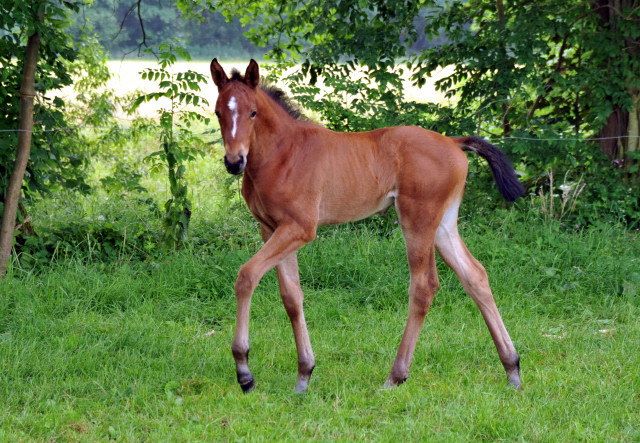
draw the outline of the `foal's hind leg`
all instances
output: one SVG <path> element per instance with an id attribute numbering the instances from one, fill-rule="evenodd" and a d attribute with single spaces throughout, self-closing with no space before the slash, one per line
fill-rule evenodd
<path id="1" fill-rule="evenodd" d="M 401 219 L 403 234 L 405 238 L 410 274 L 409 301 L 409 311 L 406 327 L 393 365 L 384 387 L 392 387 L 401 383 L 407 379 L 410 365 L 418 338 L 426 316 L 439 285 L 436 266 L 434 243 L 435 228 L 431 223 L 432 218 L 420 205 L 409 199 L 404 198 L 397 201 L 397 208 Z"/>
<path id="2" fill-rule="evenodd" d="M 409 312 L 406 327 L 397 352 L 396 358 L 384 386 L 386 389 L 403 383 L 408 377 L 409 369 L 417 341 L 426 316 L 438 287 L 438 278 L 435 263 L 435 253 L 432 245 L 423 248 L 415 244 L 409 245 L 409 239 L 407 239 L 407 249 L 411 276 L 409 292 Z"/>
<path id="3" fill-rule="evenodd" d="M 507 373 L 510 385 L 517 389 L 521 389 L 519 373 L 519 357 L 504 325 L 494 300 L 489 284 L 487 274 L 483 266 L 472 256 L 459 236 L 457 225 L 458 203 L 455 203 L 446 213 L 436 233 L 436 247 L 443 260 L 454 270 L 466 291 L 478 306 L 485 320 L 499 354 L 500 359 Z"/>

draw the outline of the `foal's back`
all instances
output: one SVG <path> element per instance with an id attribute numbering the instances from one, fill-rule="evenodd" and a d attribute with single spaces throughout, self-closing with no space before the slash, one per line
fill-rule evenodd
<path id="1" fill-rule="evenodd" d="M 301 136 L 295 138 L 299 144 L 293 148 L 299 151 L 300 159 L 305 165 L 306 174 L 313 176 L 313 186 L 318 191 L 319 224 L 331 224 L 361 219 L 385 210 L 399 197 L 415 199 L 417 204 L 431 198 L 448 200 L 462 191 L 467 171 L 467 159 L 461 149 L 448 137 L 414 126 L 387 128 L 357 133 L 338 133 L 321 127 L 303 125 Z"/>

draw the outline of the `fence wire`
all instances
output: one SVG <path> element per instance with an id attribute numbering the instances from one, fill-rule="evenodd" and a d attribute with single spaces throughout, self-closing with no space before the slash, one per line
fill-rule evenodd
<path id="1" fill-rule="evenodd" d="M 558 141 L 578 141 L 587 142 L 604 140 L 627 139 L 638 139 L 640 136 L 632 135 L 620 135 L 622 136 L 599 137 L 580 138 L 578 137 L 556 138 L 545 138 L 527 137 L 511 136 L 499 138 L 489 137 L 483 137 L 487 140 L 493 142 L 511 140 L 522 140 L 539 142 Z M 31 130 L 17 129 L 0 129 L 0 133 L 15 133 L 20 132 L 45 133 L 63 131 L 94 130 L 108 130 L 114 128 L 112 127 L 80 126 L 76 127 L 61 127 L 46 129 L 35 129 Z M 117 128 L 124 131 L 134 131 L 143 132 L 142 130 L 124 127 Z M 214 131 L 208 131 L 206 132 L 198 133 L 193 135 L 214 135 Z M 450 136 L 453 137 L 463 137 L 461 136 Z"/>

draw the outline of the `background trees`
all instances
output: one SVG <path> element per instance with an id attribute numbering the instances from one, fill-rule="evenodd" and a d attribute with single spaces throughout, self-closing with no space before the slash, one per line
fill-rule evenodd
<path id="1" fill-rule="evenodd" d="M 335 92 L 356 96 L 366 87 L 366 101 L 397 109 L 402 97 L 399 65 L 410 72 L 412 81 L 419 86 L 437 67 L 455 65 L 453 74 L 439 82 L 439 87 L 458 99 L 455 111 L 458 129 L 472 127 L 488 136 L 527 135 L 540 138 L 605 136 L 614 138 L 599 141 L 603 152 L 610 158 L 628 161 L 626 171 L 637 181 L 637 169 L 632 164 L 636 157 L 638 88 L 640 84 L 640 7 L 631 0 L 571 1 L 548 0 L 538 1 L 523 0 L 507 2 L 501 0 L 447 1 L 366 1 L 315 0 L 303 2 L 261 1 L 246 5 L 241 1 L 207 2 L 209 8 L 221 11 L 228 17 L 239 17 L 254 27 L 246 34 L 257 44 L 272 45 L 268 57 L 279 62 L 301 62 L 304 76 L 291 79 L 296 86 L 308 81 L 314 85 L 319 77 L 330 84 L 363 66 L 367 76 L 354 93 L 347 85 L 335 85 Z M 417 50 L 413 46 L 422 37 L 444 36 L 436 46 Z M 373 118 L 380 116 L 380 108 L 355 107 L 359 111 L 373 111 Z M 304 101 L 308 105 L 313 101 L 310 94 Z M 382 114 L 381 123 L 390 118 Z M 471 118 L 472 124 L 462 123 Z"/>
<path id="2" fill-rule="evenodd" d="M 408 1 L 366 1 L 316 0 L 301 2 L 261 1 L 246 5 L 240 1 L 206 1 L 206 6 L 253 25 L 247 36 L 257 44 L 272 45 L 267 57 L 285 67 L 296 63 L 301 67 L 287 78 L 292 90 L 304 105 L 321 114 L 326 122 L 336 129 L 351 130 L 401 124 L 416 124 L 452 135 L 474 133 L 487 136 L 518 160 L 520 172 L 533 192 L 544 186 L 552 195 L 582 192 L 592 212 L 578 221 L 584 223 L 606 210 L 635 224 L 639 213 L 638 93 L 640 84 L 640 7 L 633 1 L 536 0 Z M 454 100 L 454 106 L 413 102 L 404 98 L 402 76 L 407 75 L 418 86 L 440 66 L 455 66 L 453 73 L 436 84 Z M 426 48 L 413 47 L 422 37 L 439 38 L 437 45 Z M 552 173 L 565 178 L 552 181 Z M 590 184 L 582 189 L 584 179 Z"/>
<path id="3" fill-rule="evenodd" d="M 97 37 L 100 43 L 110 54 L 112 58 L 128 57 L 141 55 L 149 57 L 146 53 L 137 51 L 138 45 L 144 41 L 148 47 L 157 46 L 161 43 L 176 39 L 195 58 L 212 58 L 211 54 L 216 54 L 220 57 L 228 59 L 245 59 L 261 57 L 266 50 L 254 46 L 243 34 L 242 26 L 238 20 L 226 21 L 223 15 L 214 11 L 197 9 L 200 20 L 190 20 L 181 13 L 174 0 L 139 1 L 133 0 L 124 1 L 94 0 L 85 4 L 72 15 L 73 24 L 70 28 L 71 35 L 75 38 L 79 38 L 89 25 Z"/>
<path id="4" fill-rule="evenodd" d="M 1 69 L 0 106 L 0 129 L 2 133 L 0 140 L 0 208 L 3 212 L 2 240 L 0 244 L 0 275 L 4 273 L 13 239 L 14 219 L 24 178 L 24 188 L 26 192 L 47 192 L 53 187 L 62 185 L 71 188 L 82 188 L 84 182 L 77 169 L 83 162 L 74 146 L 74 135 L 68 132 L 63 100 L 46 97 L 45 92 L 71 84 L 73 69 L 70 64 L 81 54 L 68 40 L 66 32 L 68 9 L 77 8 L 78 3 L 68 2 L 64 4 L 42 0 L 33 2 L 7 1 L 0 4 L 0 65 Z M 28 228 L 24 205 L 19 212 L 23 228 Z M 31 132 L 34 123 L 38 126 L 36 131 Z M 4 218 L 5 205 L 9 216 Z"/>
<path id="5" fill-rule="evenodd" d="M 114 122 L 111 116 L 120 103 L 130 105 L 132 100 L 103 90 L 109 75 L 106 57 L 138 56 L 144 46 L 157 48 L 167 40 L 188 50 L 194 57 L 238 59 L 263 56 L 269 63 L 264 70 L 287 84 L 297 100 L 332 129 L 353 131 L 411 123 L 451 135 L 482 134 L 509 153 L 532 195 L 522 208 L 532 204 L 576 227 L 614 220 L 636 229 L 640 220 L 638 132 L 640 8 L 631 0 L 564 1 L 556 0 L 480 0 L 352 1 L 336 0 L 284 1 L 196 0 L 64 1 L 40 0 L 28 3 L 6 0 L 0 6 L 0 197 L 4 197 L 17 146 L 19 89 L 28 36 L 37 28 L 42 39 L 35 79 L 35 125 L 31 153 L 23 185 L 23 196 L 34 201 L 63 191 L 72 193 L 123 190 L 152 203 L 146 210 L 157 211 L 157 203 L 139 183 L 145 171 L 135 148 L 136 160 L 126 159 L 116 146 L 133 143 L 135 137 L 156 137 L 152 124 Z M 449 103 L 430 103 L 405 93 L 406 81 L 421 87 L 437 68 L 453 65 L 452 74 L 438 81 L 436 86 L 450 97 Z M 468 201 L 478 208 L 494 205 L 488 172 L 472 159 Z M 89 190 L 87 168 L 91 156 L 109 157 L 111 175 L 99 178 Z M 65 103 L 55 91 L 71 84 L 82 92 L 77 102 Z M 104 134 L 77 128 L 108 127 Z M 18 224 L 25 219 L 28 206 L 23 205 Z M 46 11 L 40 24 L 36 19 L 38 10 Z M 225 182 L 225 195 L 230 196 L 230 182 Z M 120 231 L 105 237 L 116 239 Z"/>

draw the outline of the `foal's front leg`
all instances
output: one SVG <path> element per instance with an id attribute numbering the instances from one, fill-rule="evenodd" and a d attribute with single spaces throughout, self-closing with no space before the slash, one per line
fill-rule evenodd
<path id="1" fill-rule="evenodd" d="M 276 266 L 277 271 L 281 295 L 283 303 L 292 325 L 298 357 L 298 379 L 295 388 L 297 393 L 305 393 L 313 370 L 315 366 L 315 360 L 311 346 L 303 310 L 303 294 L 299 280 L 299 272 L 296 252 L 293 252 Z"/>
<path id="2" fill-rule="evenodd" d="M 248 331 L 250 306 L 252 294 L 264 274 L 285 258 L 315 237 L 315 229 L 306 229 L 298 223 L 291 221 L 280 224 L 260 250 L 244 265 L 240 268 L 235 286 L 235 290 L 237 301 L 237 314 L 236 329 L 232 346 L 233 355 L 236 363 L 237 379 L 244 392 L 251 391 L 254 387 L 254 378 L 248 367 L 249 341 L 249 335 Z"/>

